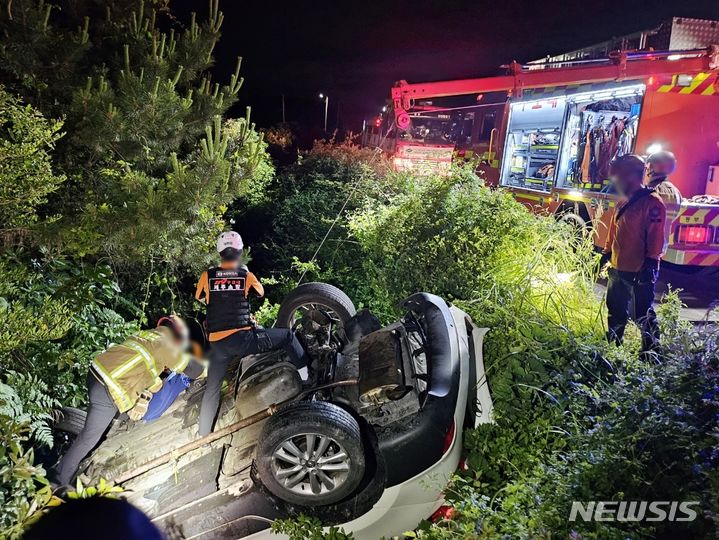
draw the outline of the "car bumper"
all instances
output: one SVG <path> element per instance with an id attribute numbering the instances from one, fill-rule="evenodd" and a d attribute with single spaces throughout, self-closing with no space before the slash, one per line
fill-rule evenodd
<path id="1" fill-rule="evenodd" d="M 455 405 L 453 438 L 447 449 L 438 461 L 415 476 L 385 489 L 381 497 L 369 512 L 339 526 L 346 532 L 351 532 L 356 540 L 374 540 L 385 537 L 401 536 L 404 532 L 414 530 L 421 521 L 426 519 L 444 503 L 444 491 L 460 463 L 462 452 L 462 435 L 470 386 L 469 376 L 471 372 L 469 362 L 475 360 L 471 358 L 469 338 L 465 330 L 469 324 L 473 330 L 481 332 L 480 339 L 485 331 L 474 326 L 468 316 L 460 310 L 454 307 L 449 309 L 453 324 L 453 335 L 459 358 L 459 384 Z M 279 539 L 288 537 L 273 533 L 268 529 L 247 537 L 254 539 Z"/>

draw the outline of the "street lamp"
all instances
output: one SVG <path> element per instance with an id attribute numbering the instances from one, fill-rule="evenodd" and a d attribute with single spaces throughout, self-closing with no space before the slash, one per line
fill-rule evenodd
<path id="1" fill-rule="evenodd" d="M 325 133 L 327 132 L 328 110 L 328 96 L 320 92 L 319 97 L 319 98 L 324 100 L 325 107 L 324 108 L 324 129 Z"/>

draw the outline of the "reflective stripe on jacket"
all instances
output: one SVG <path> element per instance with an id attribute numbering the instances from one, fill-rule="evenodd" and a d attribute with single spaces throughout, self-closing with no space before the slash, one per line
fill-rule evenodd
<path id="1" fill-rule="evenodd" d="M 161 327 L 151 330 L 138 332 L 119 345 L 114 345 L 96 357 L 92 363 L 92 367 L 104 384 L 120 412 L 124 412 L 132 408 L 142 391 L 149 390 L 156 393 L 163 385 L 159 375 L 166 368 L 176 371 L 183 371 L 190 360 L 190 355 L 182 351 L 177 345 L 169 328 Z"/>
<path id="2" fill-rule="evenodd" d="M 682 201 L 682 197 L 681 193 L 676 186 L 665 177 L 661 177 L 653 180 L 647 185 L 654 189 L 656 194 L 661 198 L 665 205 L 666 209 L 666 216 L 664 234 L 665 241 L 664 242 L 663 254 L 666 254 L 670 242 L 672 227 L 680 212 Z"/>

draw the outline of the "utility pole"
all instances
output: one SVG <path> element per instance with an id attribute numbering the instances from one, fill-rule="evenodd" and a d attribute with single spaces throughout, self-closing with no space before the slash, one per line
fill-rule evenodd
<path id="1" fill-rule="evenodd" d="M 283 94 L 281 95 L 282 107 L 282 123 L 284 124 L 286 123 L 285 110 L 285 95 Z"/>
<path id="2" fill-rule="evenodd" d="M 319 97 L 320 99 L 324 99 L 324 132 L 327 133 L 328 110 L 328 95 L 321 93 L 320 92 Z"/>

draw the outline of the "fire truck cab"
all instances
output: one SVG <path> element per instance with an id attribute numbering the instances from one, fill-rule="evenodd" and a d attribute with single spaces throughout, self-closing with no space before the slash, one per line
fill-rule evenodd
<path id="1" fill-rule="evenodd" d="M 536 212 L 551 213 L 594 235 L 595 245 L 602 246 L 618 198 L 608 180 L 610 162 L 617 156 L 632 152 L 647 156 L 661 149 L 673 151 L 679 163 L 671 178 L 685 199 L 680 207 L 667 209 L 675 219 L 665 260 L 679 265 L 719 266 L 719 47 L 703 49 L 633 52 L 620 50 L 603 59 L 544 60 L 523 66 L 513 63 L 505 76 L 414 84 L 400 81 L 392 88 L 393 128 L 406 135 L 394 137 L 394 158 L 397 169 L 419 168 L 410 156 L 419 155 L 423 142 L 412 133 L 417 123 L 428 123 L 428 102 L 432 100 L 432 110 L 445 116 L 444 152 L 454 152 L 454 158 L 476 158 L 477 167 L 488 183 L 511 190 L 518 199 Z M 437 99 L 469 95 L 474 103 L 467 105 L 437 107 Z M 433 164 L 425 159 L 423 167 Z M 472 123 L 461 121 L 471 117 Z"/>

